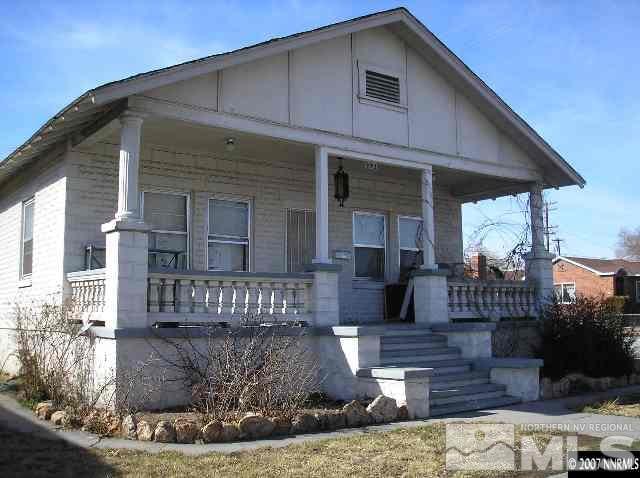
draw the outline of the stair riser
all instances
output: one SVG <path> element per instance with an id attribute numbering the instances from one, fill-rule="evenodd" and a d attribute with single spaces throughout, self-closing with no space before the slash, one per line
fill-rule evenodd
<path id="1" fill-rule="evenodd" d="M 410 342 L 412 343 L 401 342 L 403 343 L 391 343 L 381 342 L 381 351 L 387 351 L 391 352 L 395 351 L 414 350 L 425 350 L 442 348 L 447 346 L 447 343 L 442 341 L 435 341 L 431 342 L 417 343 Z"/>
<path id="2" fill-rule="evenodd" d="M 442 398 L 434 398 L 430 399 L 430 405 L 432 406 L 447 405 L 451 404 L 467 402 L 477 400 L 482 400 L 486 399 L 503 397 L 505 394 L 505 392 L 501 390 L 497 391 L 491 392 L 472 394 L 468 395 L 461 395 Z"/>
<path id="3" fill-rule="evenodd" d="M 457 404 L 437 406 L 430 406 L 430 417 L 456 414 L 468 411 L 496 408 L 516 404 L 522 401 L 513 397 L 506 396 L 504 397 L 475 401 L 469 401 Z"/>
<path id="4" fill-rule="evenodd" d="M 413 348 L 402 350 L 392 350 L 392 351 L 381 349 L 381 357 L 384 358 L 405 357 L 426 356 L 432 356 L 448 354 L 454 354 L 459 357 L 460 355 L 460 350 L 456 347 L 440 347 L 428 349 Z"/>
<path id="5" fill-rule="evenodd" d="M 469 372 L 471 367 L 468 365 L 462 365 L 464 366 L 441 367 L 434 369 L 433 374 L 435 376 L 450 374 L 457 373 L 462 373 Z"/>
<path id="6" fill-rule="evenodd" d="M 460 380 L 450 381 L 438 382 L 434 380 L 431 381 L 431 387 L 446 388 L 460 387 L 485 384 L 489 383 L 489 378 L 487 377 L 485 378 L 480 378 Z"/>
<path id="7" fill-rule="evenodd" d="M 381 358 L 381 362 L 382 366 L 387 365 L 394 365 L 415 363 L 419 361 L 429 361 L 450 360 L 454 360 L 460 358 L 459 354 L 455 354 L 432 355 L 424 356 L 392 357 L 388 358 L 383 356 Z"/>
<path id="8" fill-rule="evenodd" d="M 447 344 L 446 338 L 433 335 L 405 335 L 403 336 L 385 336 L 381 337 L 381 344 L 389 344 L 418 343 L 429 343 L 438 342 Z"/>
<path id="9" fill-rule="evenodd" d="M 382 337 L 396 338 L 399 337 L 428 337 L 433 335 L 423 329 L 412 329 L 404 330 L 400 329 L 396 330 L 392 329 L 384 330 Z"/>

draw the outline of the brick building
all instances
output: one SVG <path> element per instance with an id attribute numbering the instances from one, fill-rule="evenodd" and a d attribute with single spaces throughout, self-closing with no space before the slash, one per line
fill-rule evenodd
<path id="1" fill-rule="evenodd" d="M 630 261 L 622 259 L 600 259 L 560 256 L 553 259 L 553 271 L 554 285 L 556 292 L 562 301 L 569 301 L 577 294 L 588 296 L 627 296 L 629 300 L 628 307 L 631 312 L 640 312 L 640 261 Z"/>

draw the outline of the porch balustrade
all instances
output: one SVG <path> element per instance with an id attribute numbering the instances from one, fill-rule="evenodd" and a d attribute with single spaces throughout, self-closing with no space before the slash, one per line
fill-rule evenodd
<path id="1" fill-rule="evenodd" d="M 296 274 L 262 273 L 206 272 L 201 273 L 191 272 L 155 271 L 148 274 L 148 314 L 150 323 L 176 320 L 194 322 L 226 321 L 237 322 L 244 316 L 260 316 L 265 320 L 311 320 L 313 274 L 300 273 Z"/>
<path id="2" fill-rule="evenodd" d="M 69 283 L 71 291 L 71 298 L 76 309 L 81 315 L 83 319 L 88 318 L 92 320 L 100 320 L 100 316 L 105 308 L 105 269 L 94 269 L 94 270 L 75 272 L 67 274 L 67 279 Z"/>
<path id="3" fill-rule="evenodd" d="M 536 315 L 536 288 L 526 281 L 516 281 L 494 280 L 489 281 L 471 280 L 448 280 L 448 295 L 449 317 L 454 318 L 475 319 L 488 318 L 497 319 L 501 317 L 527 317 Z"/>

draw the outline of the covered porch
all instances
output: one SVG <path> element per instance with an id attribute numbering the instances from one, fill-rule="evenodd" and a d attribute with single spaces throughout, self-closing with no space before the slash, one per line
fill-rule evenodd
<path id="1" fill-rule="evenodd" d="M 94 187 L 101 188 L 99 212 L 116 211 L 114 218 L 100 227 L 100 216 L 94 214 L 79 222 L 67 246 L 71 251 L 67 276 L 70 294 L 89 319 L 114 329 L 206 324 L 216 321 L 236 326 L 246 315 L 260 316 L 265 322 L 285 321 L 319 327 L 352 324 L 374 324 L 393 317 L 388 313 L 385 285 L 404 283 L 412 276 L 414 316 L 417 323 L 428 325 L 459 319 L 468 320 L 536 315 L 537 304 L 547 289 L 545 263 L 550 261 L 542 243 L 542 200 L 540 183 L 500 176 L 497 170 L 481 172 L 349 149 L 333 145 L 313 144 L 235 129 L 184 121 L 142 109 L 128 109 L 102 133 L 72 152 L 71 195 L 90 196 Z M 461 203 L 468 201 L 530 190 L 533 246 L 526 281 L 485 281 L 465 279 L 462 275 Z M 342 208 L 335 198 L 334 175 L 341 166 L 349 176 L 350 194 Z M 98 261 L 84 259 L 89 244 L 97 253 Z"/>

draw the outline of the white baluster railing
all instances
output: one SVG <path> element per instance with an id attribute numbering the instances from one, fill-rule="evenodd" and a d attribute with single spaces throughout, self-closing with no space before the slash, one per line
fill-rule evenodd
<path id="1" fill-rule="evenodd" d="M 258 316 L 264 321 L 281 320 L 311 320 L 313 275 L 305 273 L 259 273 L 150 271 L 148 277 L 148 304 L 149 322 L 215 322 L 223 321 L 235 323 L 248 316 Z"/>
<path id="2" fill-rule="evenodd" d="M 485 281 L 470 279 L 466 280 L 448 280 L 449 318 L 480 319 L 498 319 L 504 317 L 528 317 L 537 315 L 535 299 L 535 288 L 526 281 L 489 280 Z"/>
<path id="3" fill-rule="evenodd" d="M 71 291 L 71 298 L 74 306 L 83 320 L 102 320 L 101 315 L 105 308 L 105 269 L 96 269 L 87 271 L 73 272 L 67 274 L 67 280 L 69 283 Z"/>

